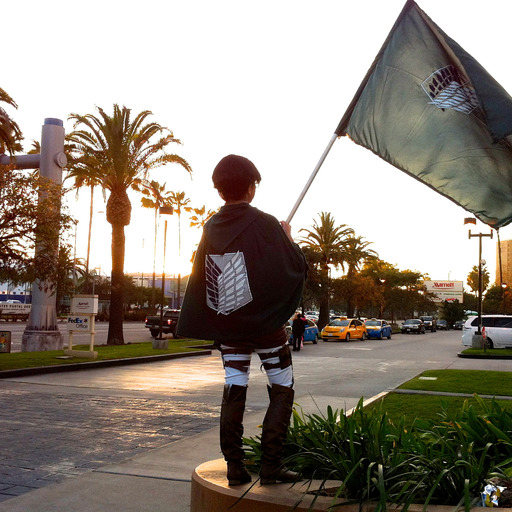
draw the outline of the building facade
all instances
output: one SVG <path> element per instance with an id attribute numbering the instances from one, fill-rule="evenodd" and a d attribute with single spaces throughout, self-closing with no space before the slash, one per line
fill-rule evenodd
<path id="1" fill-rule="evenodd" d="M 496 283 L 499 284 L 505 283 L 512 286 L 512 240 L 504 240 L 500 244 L 496 244 Z M 501 273 L 500 270 L 500 246 L 501 244 Z"/>

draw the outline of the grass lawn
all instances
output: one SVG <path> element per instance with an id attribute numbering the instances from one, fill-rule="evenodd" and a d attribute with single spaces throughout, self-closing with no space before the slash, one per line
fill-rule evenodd
<path id="1" fill-rule="evenodd" d="M 447 392 L 482 395 L 505 396 L 512 396 L 512 372 L 469 370 L 428 370 L 400 386 L 397 389 Z M 416 418 L 429 419 L 436 419 L 443 408 L 454 414 L 461 409 L 466 400 L 478 410 L 479 406 L 474 398 L 456 397 L 433 395 L 409 395 L 391 392 L 384 397 L 382 401 L 368 407 L 377 407 L 383 402 L 384 409 L 391 418 L 396 421 L 404 415 L 409 423 Z M 512 400 L 497 400 L 501 407 L 512 410 Z"/>
<path id="2" fill-rule="evenodd" d="M 482 356 L 487 356 L 491 355 L 496 356 L 505 356 L 512 357 L 512 348 L 498 349 L 486 349 L 486 351 L 483 349 L 468 348 L 460 352 L 465 355 Z"/>
<path id="3" fill-rule="evenodd" d="M 381 402 L 370 405 L 369 408 L 379 407 L 382 402 L 385 411 L 396 424 L 400 418 L 405 417 L 406 421 L 409 425 L 417 418 L 426 420 L 429 419 L 435 420 L 439 418 L 439 413 L 444 409 L 454 416 L 458 416 L 457 412 L 461 410 L 465 401 L 474 406 L 478 412 L 480 408 L 475 398 L 454 397 L 450 397 L 434 395 L 406 395 L 392 392 L 383 398 Z M 503 409 L 512 410 L 512 401 L 504 400 L 496 400 Z"/>
<path id="4" fill-rule="evenodd" d="M 94 346 L 99 355 L 94 361 L 141 357 L 184 352 L 189 352 L 194 350 L 193 346 L 197 345 L 201 346 L 207 343 L 203 340 L 183 339 L 175 340 L 169 339 L 169 348 L 165 350 L 153 349 L 152 342 L 134 343 L 118 346 Z M 63 350 L 56 351 L 29 352 L 11 353 L 0 353 L 0 371 L 5 370 L 39 367 L 45 366 L 62 365 L 93 361 L 93 359 L 73 357 L 69 359 L 60 359 L 59 356 L 63 356 Z M 89 345 L 77 345 L 72 348 L 78 350 L 89 350 Z"/>
<path id="5" fill-rule="evenodd" d="M 442 391 L 447 392 L 485 395 L 497 395 L 512 396 L 512 372 L 489 371 L 479 370 L 429 370 L 424 372 L 417 377 L 401 385 L 398 389 L 404 389 L 430 391 Z"/>

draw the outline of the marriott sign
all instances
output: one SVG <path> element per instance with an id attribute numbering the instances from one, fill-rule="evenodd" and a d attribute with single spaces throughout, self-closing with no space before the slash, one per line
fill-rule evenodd
<path id="1" fill-rule="evenodd" d="M 463 281 L 438 281 L 431 280 L 423 282 L 427 291 L 435 295 L 434 302 L 441 302 L 445 301 L 450 302 L 457 300 L 461 303 L 463 302 Z"/>

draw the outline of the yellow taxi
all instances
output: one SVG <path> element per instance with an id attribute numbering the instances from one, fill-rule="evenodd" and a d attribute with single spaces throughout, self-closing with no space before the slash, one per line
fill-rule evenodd
<path id="1" fill-rule="evenodd" d="M 350 319 L 347 318 L 343 319 L 335 319 L 325 326 L 320 335 L 324 341 L 338 340 L 341 341 L 349 341 L 352 339 L 360 339 L 363 341 L 367 339 L 367 332 L 365 324 L 360 319 Z"/>

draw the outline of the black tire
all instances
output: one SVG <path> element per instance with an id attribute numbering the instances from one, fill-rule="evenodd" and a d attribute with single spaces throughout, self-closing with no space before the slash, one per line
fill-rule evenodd
<path id="1" fill-rule="evenodd" d="M 388 340 L 391 340 L 392 336 L 391 330 L 389 334 L 387 337 Z"/>
<path id="2" fill-rule="evenodd" d="M 494 347 L 493 341 L 489 338 L 487 338 L 486 341 L 486 348 L 491 349 L 495 348 Z"/>
<path id="3" fill-rule="evenodd" d="M 361 341 L 366 341 L 367 337 L 366 333 L 363 332 L 361 337 Z"/>
<path id="4" fill-rule="evenodd" d="M 377 338 L 380 340 L 384 339 L 383 338 L 383 335 L 381 330 L 379 337 Z"/>
<path id="5" fill-rule="evenodd" d="M 159 337 L 159 331 L 160 333 L 159 329 L 150 329 L 151 336 L 156 339 Z"/>
<path id="6" fill-rule="evenodd" d="M 314 340 L 313 339 L 313 344 L 317 344 L 318 342 L 318 334 L 316 334 Z"/>
<path id="7" fill-rule="evenodd" d="M 350 335 L 348 332 L 345 339 L 346 342 L 350 342 Z"/>

